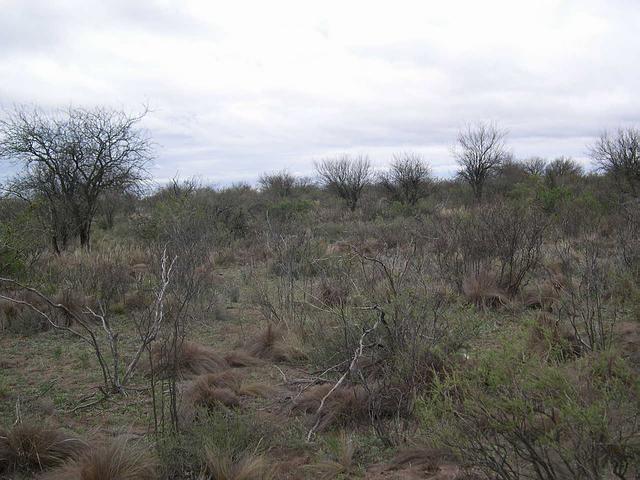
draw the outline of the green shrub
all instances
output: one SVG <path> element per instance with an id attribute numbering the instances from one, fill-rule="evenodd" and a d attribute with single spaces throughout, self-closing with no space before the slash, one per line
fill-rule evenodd
<path id="1" fill-rule="evenodd" d="M 307 219 L 313 207 L 313 202 L 305 199 L 284 199 L 270 206 L 268 210 L 271 217 L 278 221 L 286 223 L 286 222 L 301 221 Z"/>
<path id="2" fill-rule="evenodd" d="M 418 410 L 432 440 L 454 450 L 465 461 L 474 464 L 500 480 L 533 479 L 572 479 L 637 478 L 640 455 L 640 384 L 625 362 L 613 352 L 598 352 L 568 364 L 547 363 L 536 356 L 528 355 L 524 336 L 509 336 L 497 347 L 484 352 L 466 368 L 450 373 L 436 385 L 430 394 L 423 397 Z"/>
<path id="3" fill-rule="evenodd" d="M 159 456 L 162 462 L 165 475 L 169 478 L 191 478 L 205 469 L 207 452 L 213 451 L 225 456 L 233 462 L 238 461 L 250 454 L 258 454 L 266 452 L 273 443 L 273 439 L 277 437 L 278 432 L 275 426 L 263 421 L 259 421 L 252 415 L 224 409 L 219 409 L 206 412 L 199 416 L 202 420 L 198 423 L 177 434 L 164 437 L 158 442 Z"/>

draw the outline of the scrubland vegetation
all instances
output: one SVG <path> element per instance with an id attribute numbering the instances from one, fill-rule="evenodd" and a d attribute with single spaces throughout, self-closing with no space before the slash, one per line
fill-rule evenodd
<path id="1" fill-rule="evenodd" d="M 258 186 L 207 187 L 194 180 L 178 180 L 154 190 L 142 189 L 149 142 L 137 128 L 138 118 L 103 110 L 78 110 L 57 118 L 20 112 L 1 124 L 0 153 L 22 164 L 20 176 L 7 182 L 0 209 L 0 478 L 84 479 L 288 479 L 323 478 L 414 479 L 636 479 L 640 473 L 640 189 L 640 133 L 631 129 L 605 135 L 591 147 L 596 171 L 587 172 L 570 158 L 517 160 L 507 152 L 508 135 L 493 125 L 474 125 L 460 133 L 455 150 L 461 173 L 456 179 L 435 179 L 426 160 L 413 153 L 395 155 L 386 171 L 374 171 L 365 156 L 319 160 L 316 179 L 299 178 L 285 171 L 262 174 Z"/>

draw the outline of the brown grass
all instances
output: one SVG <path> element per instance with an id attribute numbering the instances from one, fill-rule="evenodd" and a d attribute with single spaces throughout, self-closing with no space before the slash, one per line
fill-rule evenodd
<path id="1" fill-rule="evenodd" d="M 274 478 L 273 470 L 269 465 L 264 456 L 248 454 L 238 460 L 234 460 L 230 454 L 221 451 L 212 447 L 205 448 L 204 456 L 206 465 L 206 475 L 201 478 L 208 480 L 270 480 Z"/>
<path id="2" fill-rule="evenodd" d="M 242 367 L 246 367 L 259 365 L 262 363 L 261 360 L 251 355 L 243 350 L 233 350 L 224 354 L 224 357 L 229 366 L 235 368 Z"/>
<path id="3" fill-rule="evenodd" d="M 271 360 L 277 362 L 289 362 L 303 358 L 304 354 L 298 349 L 288 344 L 283 331 L 274 327 L 270 324 L 265 330 L 248 342 L 244 349 L 254 357 Z"/>
<path id="4" fill-rule="evenodd" d="M 543 310 L 545 311 L 552 312 L 560 298 L 560 290 L 561 286 L 553 280 L 546 280 L 537 285 L 523 291 L 522 298 L 522 303 L 526 308 Z"/>
<path id="5" fill-rule="evenodd" d="M 322 430 L 334 424 L 345 425 L 350 424 L 367 418 L 369 413 L 369 407 L 370 395 L 362 386 L 340 386 L 325 401 L 323 408 L 319 415 L 318 430 Z M 309 388 L 303 393 L 295 403 L 294 409 L 315 415 L 323 397 L 330 391 L 333 386 L 332 384 L 324 384 Z M 314 421 L 318 420 L 316 417 Z"/>
<path id="6" fill-rule="evenodd" d="M 7 431 L 0 431 L 0 472 L 25 471 L 30 472 L 43 470 L 61 464 L 68 459 L 79 455 L 87 445 L 77 437 L 69 435 L 62 430 L 28 422 L 20 422 Z"/>
<path id="7" fill-rule="evenodd" d="M 337 439 L 336 443 L 331 449 L 331 457 L 312 465 L 308 465 L 306 468 L 314 473 L 319 478 L 323 480 L 328 480 L 336 478 L 344 478 L 338 476 L 342 475 L 346 476 L 353 471 L 355 464 L 354 460 L 355 446 L 352 438 L 343 431 L 341 431 Z"/>
<path id="8" fill-rule="evenodd" d="M 505 292 L 499 288 L 495 279 L 490 275 L 481 271 L 479 274 L 470 276 L 465 279 L 462 286 L 464 295 L 468 301 L 480 309 L 499 308 L 508 304 L 509 299 Z"/>
<path id="9" fill-rule="evenodd" d="M 560 324 L 557 318 L 548 313 L 540 312 L 536 317 L 529 339 L 529 344 L 532 351 L 542 355 L 547 356 L 552 350 L 566 358 L 579 356 L 583 347 L 572 331 Z"/>
<path id="10" fill-rule="evenodd" d="M 135 443 L 124 437 L 120 437 L 111 441 L 104 445 L 90 451 L 78 459 L 58 469 L 52 471 L 42 476 L 40 480 L 152 480 L 157 479 L 157 462 L 151 455 L 147 447 L 139 443 Z"/>
<path id="11" fill-rule="evenodd" d="M 212 409 L 221 405 L 231 408 L 240 406 L 241 402 L 240 396 L 268 396 L 272 391 L 270 386 L 259 383 L 245 383 L 240 375 L 236 371 L 227 370 L 220 373 L 200 375 L 187 382 L 182 391 L 180 406 L 180 415 L 183 421 L 190 422 L 196 417 L 198 408 Z"/>
<path id="12" fill-rule="evenodd" d="M 180 415 L 184 423 L 192 421 L 196 416 L 198 408 L 202 408 L 211 409 L 221 405 L 232 408 L 240 405 L 240 399 L 236 392 L 240 386 L 240 380 L 236 373 L 231 371 L 225 371 L 220 373 L 199 375 L 185 385 L 183 389 L 180 401 Z"/>
<path id="13" fill-rule="evenodd" d="M 178 377 L 183 378 L 198 375 L 223 371 L 230 367 L 223 356 L 208 347 L 198 343 L 189 341 L 184 341 L 178 347 L 176 356 L 174 357 L 174 348 L 164 349 L 159 346 L 155 347 L 152 352 L 154 365 L 158 372 L 165 375 L 170 375 L 172 371 L 174 359 L 176 363 L 176 373 Z"/>

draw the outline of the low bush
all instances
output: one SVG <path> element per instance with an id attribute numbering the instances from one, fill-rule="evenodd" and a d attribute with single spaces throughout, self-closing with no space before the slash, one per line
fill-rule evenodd
<path id="1" fill-rule="evenodd" d="M 467 461 L 481 468 L 486 474 L 501 480 L 534 479 L 598 479 L 609 478 L 632 479 L 637 477 L 640 457 L 640 445 L 637 441 L 640 434 L 640 382 L 616 352 L 599 352 L 584 356 L 574 362 L 563 364 L 549 358 L 543 359 L 528 352 L 525 336 L 510 335 L 509 339 L 503 339 L 499 346 L 486 350 L 474 359 L 474 367 L 452 371 L 436 384 L 430 395 L 424 396 L 419 408 L 427 435 L 439 444 L 451 449 Z"/>
<path id="2" fill-rule="evenodd" d="M 164 439 L 159 443 L 160 455 L 163 465 L 163 474 L 169 478 L 201 478 L 213 480 L 241 479 L 254 480 L 268 479 L 271 470 L 263 456 L 278 436 L 278 428 L 274 425 L 247 413 L 225 409 L 218 409 L 199 416 L 199 421 L 191 425 L 181 433 Z"/>

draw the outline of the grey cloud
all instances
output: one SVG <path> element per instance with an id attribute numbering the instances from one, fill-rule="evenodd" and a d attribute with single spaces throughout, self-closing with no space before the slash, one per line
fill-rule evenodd
<path id="1" fill-rule="evenodd" d="M 396 150 L 423 151 L 438 173 L 451 174 L 456 167 L 449 152 L 458 128 L 470 120 L 494 120 L 510 131 L 510 145 L 517 156 L 566 154 L 586 161 L 586 145 L 603 129 L 639 122 L 640 98 L 636 94 L 640 71 L 634 60 L 640 56 L 640 43 L 635 39 L 640 7 L 626 0 L 610 2 L 564 2 L 566 12 L 586 6 L 603 17 L 607 27 L 597 33 L 591 50 L 575 44 L 552 46 L 548 58 L 532 49 L 527 57 L 506 38 L 497 48 L 475 47 L 450 49 L 435 34 L 413 39 L 379 40 L 374 31 L 367 40 L 342 44 L 328 14 L 309 23 L 308 56 L 295 57 L 296 36 L 287 34 L 292 46 L 276 43 L 283 51 L 259 49 L 273 31 L 257 32 L 254 37 L 232 36 L 236 27 L 245 33 L 244 18 L 249 19 L 249 10 L 232 22 L 217 18 L 215 9 L 202 14 L 184 9 L 181 2 L 122 1 L 54 2 L 10 1 L 0 17 L 0 105 L 8 106 L 15 102 L 34 102 L 49 107 L 98 102 L 135 111 L 146 101 L 153 109 L 144 123 L 159 146 L 154 174 L 159 178 L 196 175 L 225 182 L 256 178 L 264 170 L 284 168 L 303 173 L 312 171 L 312 160 L 344 151 L 369 153 L 379 166 Z M 322 79 L 304 76 L 306 68 L 316 68 Z M 281 53 L 289 70 L 277 75 Z M 529 47 L 545 39 L 531 38 Z"/>

